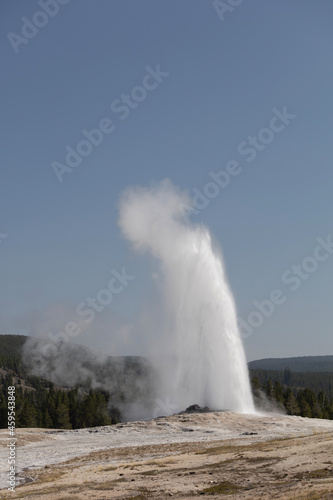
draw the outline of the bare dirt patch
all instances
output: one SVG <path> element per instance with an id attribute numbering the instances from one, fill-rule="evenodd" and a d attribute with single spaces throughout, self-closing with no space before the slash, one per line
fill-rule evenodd
<path id="1" fill-rule="evenodd" d="M 22 429 L 18 431 L 18 461 L 20 465 L 19 477 L 21 481 L 32 481 L 16 488 L 16 493 L 0 490 L 0 499 L 32 499 L 69 500 L 85 498 L 100 500 L 142 500 L 175 498 L 192 500 L 199 497 L 246 499 L 333 499 L 333 422 L 296 417 L 247 415 L 225 412 L 208 414 L 192 414 L 186 417 L 186 426 L 192 428 L 193 432 L 183 432 L 184 416 L 176 416 L 145 422 L 135 422 L 106 428 L 84 429 L 77 431 L 52 431 L 37 429 Z M 5 443 L 5 432 L 1 431 L 0 435 Z"/>

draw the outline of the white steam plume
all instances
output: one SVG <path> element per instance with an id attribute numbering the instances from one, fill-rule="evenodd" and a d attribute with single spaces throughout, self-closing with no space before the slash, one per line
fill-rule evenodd
<path id="1" fill-rule="evenodd" d="M 205 227 L 191 224 L 185 216 L 183 207 L 191 205 L 187 194 L 178 190 L 167 179 L 148 188 L 135 187 L 126 190 L 121 198 L 119 224 L 125 238 L 131 242 L 136 250 L 151 253 L 158 261 L 160 270 L 159 287 L 161 298 L 156 336 L 151 347 L 152 358 L 160 378 L 159 400 L 165 400 L 182 409 L 193 404 L 206 405 L 213 409 L 230 409 L 246 412 L 254 411 L 245 356 L 238 329 L 234 301 L 227 283 L 221 257 L 213 249 L 209 232 Z M 152 318 L 157 313 L 152 310 Z"/>

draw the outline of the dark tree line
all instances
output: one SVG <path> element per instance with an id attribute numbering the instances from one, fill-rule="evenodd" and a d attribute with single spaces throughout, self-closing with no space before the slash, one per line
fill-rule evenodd
<path id="1" fill-rule="evenodd" d="M 16 427 L 34 427 L 68 429 L 108 425 L 118 423 L 121 418 L 120 412 L 115 408 L 110 407 L 109 396 L 107 392 L 92 390 L 85 392 L 80 388 L 75 388 L 67 390 L 54 387 L 54 384 L 35 378 L 35 387 L 24 388 L 18 383 L 16 384 L 15 397 L 15 419 Z M 8 424 L 7 414 L 8 388 L 14 385 L 12 375 L 2 376 L 0 391 L 0 428 L 6 428 Z"/>
<path id="2" fill-rule="evenodd" d="M 269 380 L 271 380 L 273 384 L 277 381 L 283 386 L 292 388 L 294 390 L 305 388 L 312 390 L 317 396 L 321 391 L 326 394 L 327 398 L 332 399 L 333 397 L 333 372 L 296 372 L 292 371 L 288 368 L 281 370 L 250 369 L 250 373 L 251 377 L 257 377 L 261 384 L 264 385 Z"/>
<path id="3" fill-rule="evenodd" d="M 11 370 L 15 373 L 20 373 L 21 377 L 25 377 L 27 375 L 27 371 L 22 361 L 22 349 L 23 345 L 27 338 L 27 337 L 20 335 L 0 335 L 0 367 L 9 370 Z"/>
<path id="4" fill-rule="evenodd" d="M 327 396 L 327 394 L 322 388 L 322 382 L 319 374 L 307 374 L 310 379 L 312 375 L 317 383 L 310 384 L 315 388 L 303 387 L 297 387 L 290 385 L 294 373 L 284 374 L 287 375 L 289 386 L 285 378 L 283 383 L 276 377 L 269 378 L 271 371 L 259 370 L 259 376 L 252 373 L 251 385 L 255 401 L 258 405 L 263 400 L 262 395 L 264 393 L 267 399 L 281 408 L 285 408 L 287 415 L 294 415 L 311 418 L 318 418 L 333 419 L 333 398 Z M 256 373 L 258 370 L 252 370 Z"/>

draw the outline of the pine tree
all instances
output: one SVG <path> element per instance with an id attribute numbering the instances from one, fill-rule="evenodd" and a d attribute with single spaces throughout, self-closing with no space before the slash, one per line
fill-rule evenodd
<path id="1" fill-rule="evenodd" d="M 84 398 L 82 410 L 83 410 L 83 414 L 85 422 L 88 427 L 91 427 L 95 425 L 95 416 L 97 403 L 96 400 L 96 394 L 92 391 L 90 391 L 88 395 Z"/>
<path id="2" fill-rule="evenodd" d="M 45 428 L 53 428 L 53 423 L 49 413 L 47 409 L 46 409 L 43 415 L 43 420 L 42 420 L 44 429 Z"/>
<path id="3" fill-rule="evenodd" d="M 304 417 L 311 418 L 312 416 L 311 408 L 309 404 L 307 403 L 305 399 L 302 399 L 300 403 L 301 416 Z"/>
<path id="4" fill-rule="evenodd" d="M 284 404 L 283 390 L 282 386 L 280 382 L 276 381 L 274 385 L 274 396 L 275 400 L 279 403 Z"/>
<path id="5" fill-rule="evenodd" d="M 266 383 L 264 388 L 265 392 L 268 397 L 268 398 L 272 398 L 274 395 L 273 390 L 273 386 L 271 381 L 269 378 Z"/>
<path id="6" fill-rule="evenodd" d="M 96 398 L 96 406 L 94 424 L 92 425 L 97 426 L 109 425 L 111 424 L 111 420 L 109 416 L 108 417 L 106 402 L 105 397 L 102 393 L 97 393 Z"/>
<path id="7" fill-rule="evenodd" d="M 37 426 L 37 414 L 36 409 L 32 403 L 29 401 L 27 399 L 24 403 L 22 410 L 20 413 L 20 427 L 25 427 L 32 428 Z"/>
<path id="8" fill-rule="evenodd" d="M 66 429 L 71 429 L 72 427 L 69 417 L 69 409 L 64 402 L 60 402 L 57 406 L 56 411 L 56 422 L 57 428 Z"/>
<path id="9" fill-rule="evenodd" d="M 318 403 L 319 402 L 316 402 L 313 407 L 311 412 L 312 414 L 312 418 L 323 418 L 323 413 L 322 409 Z"/>
<path id="10" fill-rule="evenodd" d="M 290 388 L 288 388 L 285 394 L 285 405 L 287 412 L 288 415 L 300 415 L 300 409 L 298 404 Z"/>
<path id="11" fill-rule="evenodd" d="M 251 386 L 253 394 L 255 397 L 259 397 L 261 388 L 261 385 L 259 380 L 257 376 L 253 376 L 251 380 Z"/>

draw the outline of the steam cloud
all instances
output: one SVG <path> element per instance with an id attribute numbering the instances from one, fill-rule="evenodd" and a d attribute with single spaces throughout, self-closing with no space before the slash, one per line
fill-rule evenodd
<path id="1" fill-rule="evenodd" d="M 170 401 L 174 407 L 184 408 L 194 403 L 216 409 L 230 409 L 247 412 L 254 411 L 245 356 L 238 330 L 234 301 L 226 280 L 221 257 L 213 249 L 209 232 L 205 227 L 191 224 L 183 211 L 191 205 L 187 194 L 178 190 L 167 179 L 148 188 L 135 187 L 127 190 L 121 198 L 119 224 L 125 238 L 131 242 L 135 250 L 149 253 L 158 260 L 159 272 L 157 279 L 161 299 L 157 321 L 155 325 L 156 337 L 153 341 L 150 350 L 151 359 L 160 377 L 159 399 L 163 401 Z"/>

